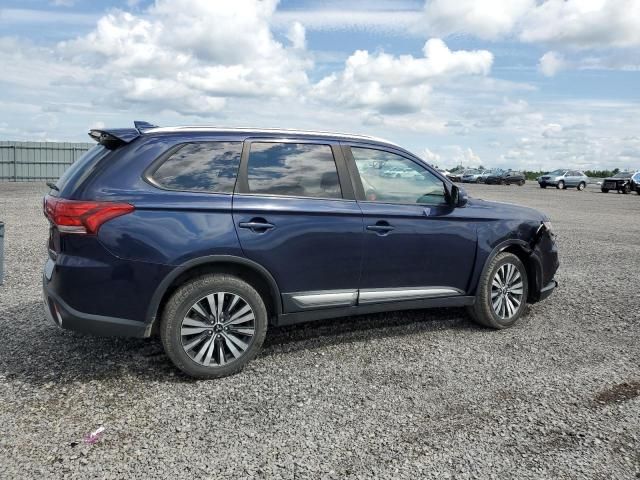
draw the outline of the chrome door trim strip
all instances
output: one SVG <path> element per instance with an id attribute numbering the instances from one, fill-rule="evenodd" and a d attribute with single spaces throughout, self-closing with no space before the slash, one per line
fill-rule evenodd
<path id="1" fill-rule="evenodd" d="M 303 292 L 294 293 L 285 295 L 289 296 L 291 301 L 299 308 L 306 309 L 322 307 L 347 306 L 355 305 L 358 295 L 358 290 L 325 290 L 327 291 Z"/>
<path id="2" fill-rule="evenodd" d="M 395 301 L 425 299 L 440 297 L 465 295 L 463 291 L 459 289 L 451 287 L 409 287 L 411 288 L 375 289 L 362 289 L 359 293 L 359 304 L 369 304 Z"/>

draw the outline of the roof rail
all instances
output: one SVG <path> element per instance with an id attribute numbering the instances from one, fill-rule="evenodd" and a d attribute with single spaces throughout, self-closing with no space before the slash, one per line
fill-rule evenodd
<path id="1" fill-rule="evenodd" d="M 158 126 L 145 121 L 139 121 L 137 120 L 133 122 L 136 129 L 138 132 L 143 133 L 144 130 L 152 129 L 153 128 L 157 128 Z"/>

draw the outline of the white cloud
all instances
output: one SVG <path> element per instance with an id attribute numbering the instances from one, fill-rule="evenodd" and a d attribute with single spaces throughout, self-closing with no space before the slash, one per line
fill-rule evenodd
<path id="1" fill-rule="evenodd" d="M 556 73 L 565 67 L 566 63 L 563 56 L 553 51 L 549 51 L 543 55 L 540 59 L 538 66 L 539 70 L 547 77 L 552 77 L 556 75 Z"/>
<path id="2" fill-rule="evenodd" d="M 463 147 L 459 145 L 449 145 L 443 148 L 443 153 L 444 163 L 449 167 L 453 167 L 461 165 L 468 167 L 479 167 L 482 163 L 480 156 L 469 147 Z"/>
<path id="3" fill-rule="evenodd" d="M 640 3 L 636 0 L 547 0 L 529 11 L 523 20 L 523 24 L 519 34 L 521 40 L 527 42 L 538 42 L 549 43 L 581 49 L 590 48 L 599 49 L 609 47 L 631 47 L 640 45 Z"/>
<path id="4" fill-rule="evenodd" d="M 464 75 L 487 75 L 490 71 L 494 56 L 486 50 L 464 51 L 451 51 L 441 39 L 429 39 L 423 47 L 424 56 L 417 58 L 410 55 L 395 56 L 387 53 L 370 54 L 367 50 L 359 50 L 346 59 L 344 71 L 329 75 L 318 82 L 312 89 L 313 96 L 331 101 L 354 108 L 370 108 L 381 113 L 403 113 L 419 111 L 426 106 L 432 85 L 440 79 Z"/>
<path id="5" fill-rule="evenodd" d="M 468 34 L 485 39 L 495 39 L 510 33 L 522 17 L 535 6 L 535 0 L 510 0 L 506 1 L 498 0 L 432 0 L 426 2 L 425 7 L 426 24 L 425 28 L 433 34 L 446 35 L 458 33 Z"/>
<path id="6" fill-rule="evenodd" d="M 636 0 L 475 0 L 427 0 L 424 8 L 426 21 L 422 29 L 432 35 L 468 34 L 479 38 L 493 40 L 514 36 L 525 42 L 551 44 L 564 48 L 593 49 L 634 47 L 640 45 L 640 3 Z"/>
<path id="7" fill-rule="evenodd" d="M 424 160 L 428 163 L 433 165 L 437 165 L 441 160 L 441 155 L 432 151 L 428 148 L 426 148 L 422 151 L 421 158 Z"/>
<path id="8" fill-rule="evenodd" d="M 306 36 L 305 27 L 301 23 L 296 21 L 292 23 L 287 34 L 287 37 L 292 44 L 293 48 L 300 49 L 306 49 Z"/>
<path id="9" fill-rule="evenodd" d="M 277 0 L 237 0 L 233 2 L 212 2 L 204 0 L 159 0 L 141 16 L 117 10 L 102 17 L 92 32 L 83 37 L 61 43 L 58 48 L 71 63 L 85 67 L 87 74 L 115 88 L 122 98 L 187 114 L 213 112 L 223 108 L 227 97 L 263 96 L 297 96 L 308 83 L 306 70 L 313 65 L 305 53 L 305 32 L 302 24 L 293 24 L 289 32 L 290 46 L 284 45 L 275 39 L 270 24 L 277 4 Z"/>

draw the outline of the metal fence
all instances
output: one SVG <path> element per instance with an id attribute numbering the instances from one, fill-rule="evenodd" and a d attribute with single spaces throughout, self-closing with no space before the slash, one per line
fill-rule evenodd
<path id="1" fill-rule="evenodd" d="M 45 181 L 58 179 L 67 167 L 73 163 L 85 152 L 95 144 L 91 143 L 45 142 L 22 142 L 0 141 L 0 181 Z"/>

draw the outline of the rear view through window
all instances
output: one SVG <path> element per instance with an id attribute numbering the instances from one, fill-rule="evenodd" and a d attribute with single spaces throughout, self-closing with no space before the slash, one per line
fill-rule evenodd
<path id="1" fill-rule="evenodd" d="M 286 143 L 265 143 L 256 142 L 251 144 L 248 164 L 248 184 L 250 193 L 326 198 L 342 198 L 336 166 L 331 147 L 327 145 Z"/>
<path id="2" fill-rule="evenodd" d="M 182 147 L 167 159 L 152 175 L 153 180 L 159 185 L 168 189 L 186 191 L 203 191 L 215 193 L 233 193 L 237 172 L 239 166 L 242 149 L 242 142 L 208 142 L 187 144 Z"/>

